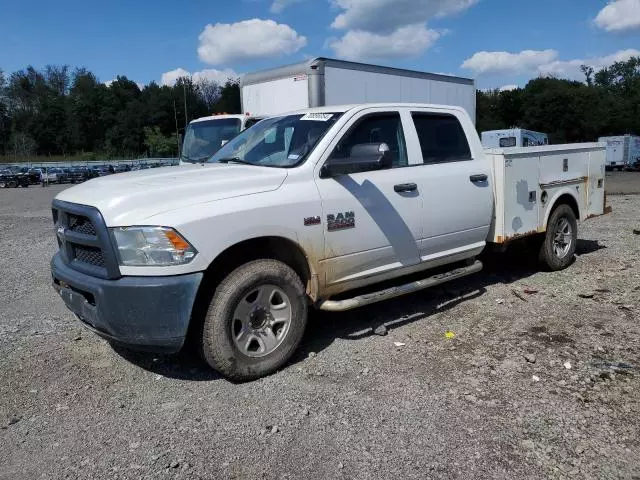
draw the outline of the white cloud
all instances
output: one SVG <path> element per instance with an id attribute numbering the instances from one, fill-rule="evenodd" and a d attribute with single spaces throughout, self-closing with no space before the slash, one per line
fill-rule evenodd
<path id="1" fill-rule="evenodd" d="M 217 70 L 219 69 L 206 69 L 192 73 L 189 72 L 182 68 L 179 68 L 163 73 L 161 77 L 161 85 L 173 86 L 180 77 L 191 77 L 196 84 L 203 79 L 212 80 L 220 84 L 224 84 L 229 79 L 237 79 L 240 75 L 231 69 Z"/>
<path id="2" fill-rule="evenodd" d="M 294 4 L 299 2 L 303 0 L 273 0 L 273 1 L 270 8 L 271 13 L 278 14 L 285 10 L 287 8 Z"/>
<path id="3" fill-rule="evenodd" d="M 166 86 L 173 86 L 179 78 L 184 77 L 190 77 L 191 73 L 181 68 L 177 68 L 177 69 L 166 72 L 161 75 L 161 85 Z"/>
<path id="4" fill-rule="evenodd" d="M 424 24 L 416 24 L 399 28 L 388 35 L 378 34 L 360 30 L 352 30 L 348 32 L 340 39 L 329 40 L 328 44 L 338 57 L 353 60 L 359 60 L 393 58 L 418 56 L 440 38 L 441 34 L 434 30 L 427 29 Z"/>
<path id="5" fill-rule="evenodd" d="M 508 91 L 512 91 L 517 89 L 520 88 L 518 85 L 512 84 L 508 84 L 510 85 L 505 85 L 499 88 L 500 93 L 501 92 Z"/>
<path id="6" fill-rule="evenodd" d="M 584 75 L 581 70 L 581 65 L 588 65 L 597 70 L 611 65 L 616 62 L 625 61 L 634 56 L 640 56 L 640 51 L 635 49 L 625 49 L 606 56 L 582 59 L 558 60 L 558 51 L 552 50 L 537 51 L 527 50 L 519 53 L 499 52 L 478 52 L 463 62 L 462 68 L 471 70 L 477 75 L 524 75 L 553 76 L 575 80 L 584 80 Z"/>
<path id="7" fill-rule="evenodd" d="M 557 60 L 545 65 L 541 65 L 538 69 L 539 74 L 545 76 L 554 76 L 576 80 L 584 80 L 585 78 L 581 68 L 582 65 L 587 65 L 592 67 L 597 70 L 612 65 L 613 63 L 626 61 L 630 58 L 636 56 L 640 56 L 640 51 L 635 49 L 629 49 L 616 52 L 607 56 L 584 59 L 576 59 L 565 61 Z"/>
<path id="8" fill-rule="evenodd" d="M 297 52 L 307 44 L 306 37 L 299 35 L 296 31 L 286 24 L 279 24 L 272 20 L 263 20 L 258 18 L 231 24 L 208 24 L 200 34 L 198 52 L 199 58 L 206 63 L 215 65 L 259 58 L 272 57 L 291 54 Z"/>
<path id="9" fill-rule="evenodd" d="M 467 9 L 480 0 L 330 0 L 334 8 L 340 11 L 331 25 L 334 29 L 348 30 L 341 39 L 332 38 L 327 41 L 327 45 L 340 57 L 351 59 L 381 59 L 419 56 L 448 31 L 431 29 L 426 26 L 430 20 L 454 14 Z"/>
<path id="10" fill-rule="evenodd" d="M 618 33 L 632 31 L 640 31 L 640 0 L 613 0 L 608 3 L 598 14 L 593 22 L 600 28 L 608 32 L 614 32 Z"/>
<path id="11" fill-rule="evenodd" d="M 368 31 L 372 32 L 389 33 L 401 27 L 418 23 L 426 23 L 428 20 L 454 14 L 467 9 L 479 1 L 477 0 L 332 0 L 333 6 L 343 11 L 333 20 L 332 27 L 338 29 L 351 29 Z"/>
<path id="12" fill-rule="evenodd" d="M 110 80 L 103 82 L 105 86 L 110 87 L 115 80 L 116 82 L 116 79 L 111 79 L 113 80 Z M 145 86 L 144 84 L 139 82 L 135 82 L 139 89 L 142 90 Z"/>
<path id="13" fill-rule="evenodd" d="M 548 64 L 556 59 L 559 53 L 555 50 L 549 49 L 544 51 L 526 50 L 519 53 L 501 52 L 490 52 L 484 51 L 478 52 L 464 61 L 461 67 L 467 69 L 471 70 L 477 75 L 491 74 L 510 75 L 524 74 L 534 72 L 542 65 Z"/>

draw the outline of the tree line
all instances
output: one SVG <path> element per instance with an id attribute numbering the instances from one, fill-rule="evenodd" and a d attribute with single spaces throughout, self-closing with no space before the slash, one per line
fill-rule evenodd
<path id="1" fill-rule="evenodd" d="M 82 159 L 151 156 L 176 156 L 178 149 L 177 130 L 183 133 L 185 121 L 215 113 L 241 113 L 238 79 L 229 79 L 224 85 L 208 80 L 194 81 L 187 77 L 181 78 L 172 86 L 161 86 L 154 82 L 141 88 L 134 82 L 121 75 L 108 85 L 101 83 L 88 69 L 52 65 L 40 70 L 30 66 L 6 76 L 0 69 L 0 156 L 11 159 L 26 159 L 36 155 L 74 157 Z M 477 127 L 479 131 L 518 127 L 549 133 L 551 143 L 594 141 L 600 136 L 630 133 L 640 134 L 640 58 L 636 57 L 596 71 L 592 67 L 582 66 L 585 82 L 546 77 L 533 79 L 522 88 L 506 91 L 477 91 Z"/>
<path id="2" fill-rule="evenodd" d="M 507 91 L 477 91 L 477 127 L 479 131 L 517 127 L 548 133 L 551 144 L 596 141 L 600 136 L 628 134 L 640 134 L 640 56 L 595 71 L 591 66 L 581 66 L 586 80 L 582 82 L 547 77 L 532 79 L 525 87 Z"/>
<path id="3" fill-rule="evenodd" d="M 134 82 L 121 75 L 108 84 L 101 83 L 93 73 L 85 69 L 51 65 L 39 70 L 31 66 L 6 76 L 0 69 L 0 155 L 8 159 L 26 159 L 37 155 L 80 158 L 89 160 L 95 158 L 136 158 L 142 155 L 153 156 L 176 156 L 178 147 L 177 129 L 183 134 L 186 121 L 215 113 L 240 111 L 238 79 L 230 79 L 224 84 L 205 79 L 195 82 L 189 77 L 180 78 L 174 86 L 161 86 L 154 82 L 141 88 Z"/>

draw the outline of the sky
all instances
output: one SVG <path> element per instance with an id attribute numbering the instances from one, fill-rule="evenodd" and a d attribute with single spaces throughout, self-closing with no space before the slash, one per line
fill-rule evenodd
<path id="1" fill-rule="evenodd" d="M 529 79 L 544 75 L 583 80 L 580 65 L 587 63 L 597 68 L 640 54 L 640 0 L 539 0 L 532 2 L 509 0 L 190 0 L 186 2 L 159 0 L 152 2 L 113 0 L 107 2 L 31 0 L 27 3 L 4 0 L 0 6 L 0 69 L 10 73 L 30 65 L 40 68 L 50 63 L 87 67 L 105 84 L 121 74 L 143 85 L 152 82 L 170 84 L 183 75 L 220 80 L 261 69 L 274 67 L 320 56 L 475 78 L 479 88 L 512 88 L 525 85 Z"/>

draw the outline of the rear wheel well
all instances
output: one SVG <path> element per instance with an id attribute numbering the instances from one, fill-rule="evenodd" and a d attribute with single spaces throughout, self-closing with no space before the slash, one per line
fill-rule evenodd
<path id="1" fill-rule="evenodd" d="M 547 222 L 553 213 L 553 211 L 561 205 L 565 204 L 569 206 L 572 210 L 577 220 L 580 220 L 580 214 L 578 204 L 576 200 L 571 194 L 565 193 L 556 199 L 555 203 L 550 210 L 547 218 Z"/>
<path id="2" fill-rule="evenodd" d="M 190 340 L 195 341 L 199 338 L 206 313 L 216 288 L 222 280 L 238 267 L 251 261 L 261 259 L 271 259 L 280 261 L 292 268 L 300 278 L 303 285 L 307 286 L 311 278 L 311 271 L 306 257 L 299 245 L 288 239 L 281 237 L 261 237 L 241 242 L 228 248 L 215 258 L 206 270 L 195 301 L 189 331 Z"/>

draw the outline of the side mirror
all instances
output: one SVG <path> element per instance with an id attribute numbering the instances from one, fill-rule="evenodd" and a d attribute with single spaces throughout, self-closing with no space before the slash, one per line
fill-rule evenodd
<path id="1" fill-rule="evenodd" d="M 365 143 L 352 146 L 349 157 L 343 158 L 329 158 L 322 167 L 320 174 L 321 178 L 328 178 L 346 174 L 375 170 L 387 169 L 392 167 L 393 161 L 393 154 L 386 143 Z"/>

